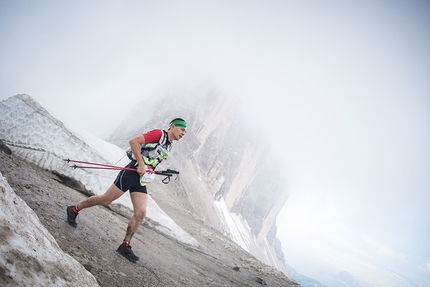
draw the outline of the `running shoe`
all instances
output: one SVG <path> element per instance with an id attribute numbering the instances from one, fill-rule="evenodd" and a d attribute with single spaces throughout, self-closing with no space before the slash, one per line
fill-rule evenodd
<path id="1" fill-rule="evenodd" d="M 131 251 L 131 246 L 127 246 L 123 244 L 121 244 L 116 251 L 116 252 L 124 257 L 129 260 L 135 263 L 140 260 L 140 258 L 136 256 L 132 250 Z"/>
<path id="2" fill-rule="evenodd" d="M 71 226 L 75 228 L 77 227 L 76 218 L 79 213 L 74 211 L 73 208 L 75 206 L 69 206 L 66 208 L 67 222 L 70 226 Z"/>

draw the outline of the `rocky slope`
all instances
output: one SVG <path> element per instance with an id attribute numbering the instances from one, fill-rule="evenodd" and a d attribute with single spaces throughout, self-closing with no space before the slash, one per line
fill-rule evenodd
<path id="1" fill-rule="evenodd" d="M 182 227 L 199 241 L 201 247 L 195 247 L 180 242 L 160 232 L 146 224 L 138 232 L 133 240 L 133 250 L 141 257 L 141 261 L 136 264 L 126 260 L 114 252 L 121 241 L 124 234 L 128 219 L 107 208 L 100 207 L 84 210 L 79 216 L 79 225 L 77 229 L 71 228 L 65 221 L 65 206 L 83 200 L 86 195 L 68 187 L 53 173 L 30 164 L 15 156 L 0 152 L 0 172 L 17 195 L 21 197 L 36 214 L 27 214 L 40 222 L 49 232 L 62 250 L 80 263 L 96 278 L 99 286 L 277 286 L 300 286 L 275 268 L 263 264 L 215 229 L 174 202 L 161 196 L 157 200 Z M 30 258 L 16 257 L 16 266 L 24 266 L 28 275 L 43 272 L 49 278 L 53 278 L 49 268 L 39 268 L 34 264 L 23 264 Z M 57 286 L 76 286 L 81 266 L 72 270 L 67 270 L 64 275 L 66 279 Z M 21 284 L 10 282 L 10 271 L 1 265 L 0 282 L 8 282 L 8 286 L 21 286 Z M 28 230 L 30 222 L 23 222 L 19 224 L 22 230 Z M 28 233 L 21 238 L 26 241 L 34 235 Z M 1 249 L 8 247 L 1 236 Z M 9 208 L 2 204 L 1 210 L 9 213 Z M 94 286 L 95 284 L 78 284 L 82 286 Z M 42 247 L 34 244 L 35 251 Z M 28 213 L 25 209 L 21 209 L 21 213 Z M 52 286 L 48 279 L 46 286 Z M 4 201 L 4 191 L 0 203 Z"/>
<path id="2" fill-rule="evenodd" d="M 205 254 L 215 259 L 219 258 L 209 249 L 212 244 L 221 255 L 220 246 L 234 253 L 230 258 L 234 264 L 233 271 L 242 270 L 236 259 L 248 258 L 243 266 L 255 266 L 259 266 L 256 271 L 268 270 L 283 282 L 291 282 L 283 274 L 274 268 L 261 263 L 246 251 L 261 250 L 260 254 L 253 252 L 254 256 L 267 263 L 266 257 L 258 255 L 271 253 L 274 248 L 281 249 L 276 239 L 276 229 L 275 220 L 267 215 L 268 210 L 274 210 L 270 206 L 277 202 L 281 202 L 275 191 L 274 198 L 269 199 L 269 204 L 262 204 L 269 209 L 260 209 L 261 213 L 249 212 L 260 216 L 255 222 L 267 222 L 260 227 L 269 226 L 267 234 L 273 240 L 268 240 L 268 236 L 264 237 L 265 246 L 261 246 L 257 236 L 253 246 L 249 244 L 245 246 L 245 251 L 231 240 L 232 236 L 221 217 L 217 204 L 214 205 L 214 198 L 224 203 L 231 209 L 228 205 L 226 196 L 219 192 L 223 188 L 216 188 L 216 183 L 221 178 L 215 177 L 216 181 L 209 181 L 212 177 L 203 171 L 208 168 L 203 165 L 202 170 L 195 164 L 193 156 L 199 149 L 193 139 L 197 133 L 190 129 L 186 139 L 175 144 L 174 155 L 162 166 L 181 170 L 181 177 L 167 186 L 157 182 L 152 183 L 150 189 L 150 197 L 155 199 L 148 207 L 148 216 L 145 222 L 146 226 L 170 241 L 163 242 L 170 246 L 175 242 L 187 250 L 194 250 L 200 254 Z M 31 190 L 27 202 L 35 211 L 40 208 L 39 203 L 43 201 L 43 207 L 50 204 L 44 202 L 49 201 L 57 197 L 62 198 L 64 187 L 55 183 L 56 180 L 77 190 L 84 192 L 83 196 L 102 192 L 112 181 L 116 173 L 95 171 L 79 171 L 69 168 L 62 159 L 70 155 L 92 160 L 112 163 L 118 161 L 123 154 L 123 150 L 72 128 L 51 115 L 28 96 L 20 95 L 1 102 L 0 135 L 8 139 L 6 143 L 10 144 L 13 152 L 12 161 L 15 157 L 16 165 L 11 164 L 0 171 L 7 175 L 10 169 L 16 173 L 6 177 L 13 188 L 22 189 L 21 182 L 33 182 L 28 180 L 40 176 L 39 172 L 51 179 L 48 185 L 40 184 L 36 190 L 41 192 L 41 197 L 37 199 L 31 184 L 25 184 L 24 191 Z M 106 254 L 105 243 L 110 242 L 110 246 L 120 244 L 106 241 L 100 246 L 100 240 L 105 241 L 109 227 L 105 226 L 101 233 L 91 230 L 95 228 L 91 223 L 102 224 L 104 220 L 97 220 L 96 215 L 90 222 L 88 230 L 83 226 L 85 239 L 85 243 L 104 254 Z M 59 207 L 61 205 L 68 205 L 82 200 L 82 198 L 72 198 L 71 203 L 64 199 L 54 205 L 42 210 L 42 217 L 48 213 L 50 218 L 58 218 L 65 206 Z M 127 218 L 130 214 L 127 205 L 127 196 L 123 196 L 124 201 L 111 204 L 110 209 L 113 215 L 121 214 Z M 22 176 L 17 170 L 25 165 L 23 158 L 43 168 L 43 170 L 36 168 L 31 172 Z M 247 210 L 253 211 L 258 205 L 255 199 L 249 198 L 248 202 L 250 208 L 241 210 L 244 215 Z M 88 259 L 85 254 L 93 251 L 78 252 L 84 242 L 79 241 L 76 249 L 72 250 L 71 255 L 76 253 Z M 51 234 L 57 229 L 61 229 L 58 241 L 63 240 L 68 231 L 61 226 L 56 225 Z M 229 285 L 221 283 L 215 286 L 247 286 L 241 279 Z M 281 252 L 276 260 L 268 263 L 279 268 L 277 264 L 283 266 Z M 248 221 L 252 223 L 252 216 L 245 220 L 241 213 L 237 213 L 241 224 L 247 225 Z M 174 249 L 180 255 L 169 259 L 179 262 L 189 262 L 180 260 L 181 256 L 187 257 L 179 251 Z M 152 286 L 176 286 L 171 283 L 166 285 L 163 280 Z M 235 164 L 242 165 L 244 170 L 249 167 L 239 159 Z M 226 165 L 231 174 L 238 174 L 238 169 L 231 169 Z M 164 219 L 163 210 L 167 211 L 169 217 L 167 223 Z M 158 119 L 162 122 L 170 121 L 171 116 Z M 94 244 L 88 238 L 94 235 L 98 238 Z M 170 262 L 159 262 L 164 269 L 164 263 L 171 269 Z M 233 183 L 228 180 L 221 180 L 222 185 Z M 218 267 L 207 266 L 208 273 Z M 255 146 L 259 146 L 258 140 L 248 152 L 253 151 Z M 115 241 L 122 239 L 123 234 L 115 237 Z M 260 277 L 257 281 L 264 284 L 265 280 Z M 88 268 L 92 270 L 91 263 L 85 263 Z M 73 240 L 67 239 L 67 243 L 72 244 Z M 106 258 L 102 256 L 102 261 L 109 262 Z M 227 109 L 216 109 L 219 113 Z M 98 213 L 90 209 L 89 214 Z M 191 283 L 187 286 L 201 286 Z M 230 256 L 222 257 L 223 262 Z M 241 188 L 241 184 L 236 183 L 236 187 Z M 45 189 L 50 189 L 49 193 L 44 193 Z M 247 196 L 242 196 L 240 200 L 245 200 Z M 105 213 L 102 218 L 110 218 Z M 240 176 L 250 178 L 249 174 Z M 6 159 L 1 164 L 9 163 Z M 32 203 L 34 196 L 37 201 Z M 119 285 L 104 285 L 106 286 L 121 286 Z M 25 199 L 25 192 L 21 196 Z M 241 148 L 236 153 L 242 152 Z M 249 229 L 244 229 L 247 234 Z M 195 260 L 201 261 L 202 257 Z M 208 155 L 202 151 L 202 155 Z M 173 229 L 170 223 L 174 223 Z M 157 245 L 161 248 L 165 245 Z M 215 139 L 221 138 L 217 135 Z"/>

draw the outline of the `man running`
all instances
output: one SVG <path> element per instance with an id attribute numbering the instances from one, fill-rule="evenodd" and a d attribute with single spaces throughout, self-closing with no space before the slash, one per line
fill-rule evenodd
<path id="1" fill-rule="evenodd" d="M 103 195 L 94 195 L 79 203 L 73 206 L 68 206 L 66 210 L 68 224 L 75 228 L 77 227 L 76 218 L 81 210 L 90 207 L 98 205 L 108 206 L 112 202 L 122 196 L 126 191 L 130 191 L 130 196 L 133 206 L 133 215 L 128 224 L 125 236 L 122 243 L 118 248 L 116 252 L 133 262 L 137 262 L 141 259 L 132 252 L 130 244 L 131 239 L 136 232 L 139 226 L 146 215 L 147 201 L 147 192 L 146 183 L 152 180 L 155 167 L 164 159 L 168 156 L 173 141 L 182 139 L 186 132 L 186 122 L 180 118 L 176 118 L 170 122 L 168 131 L 156 129 L 135 137 L 129 141 L 130 147 L 129 155 L 131 162 L 125 167 L 138 169 L 136 171 L 124 170 L 120 171 L 114 182 Z"/>

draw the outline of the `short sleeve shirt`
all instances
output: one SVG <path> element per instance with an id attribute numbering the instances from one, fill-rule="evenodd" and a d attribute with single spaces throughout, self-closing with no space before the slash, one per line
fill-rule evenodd
<path id="1" fill-rule="evenodd" d="M 154 130 L 152 130 L 148 132 L 143 134 L 143 136 L 145 140 L 145 144 L 152 143 L 158 143 L 163 134 L 163 131 L 158 129 Z M 168 145 L 169 147 L 171 143 L 167 140 L 166 144 L 166 148 Z"/>
<path id="2" fill-rule="evenodd" d="M 160 139 L 163 133 L 161 130 L 157 129 L 156 130 L 152 130 L 148 132 L 143 134 L 144 139 L 146 144 L 151 143 L 157 143 Z"/>

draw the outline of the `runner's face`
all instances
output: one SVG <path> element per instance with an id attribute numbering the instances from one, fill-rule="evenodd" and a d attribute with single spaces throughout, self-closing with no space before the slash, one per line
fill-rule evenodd
<path id="1" fill-rule="evenodd" d="M 180 140 L 184 135 L 185 137 L 186 131 L 186 129 L 182 127 L 172 125 L 174 126 L 172 130 L 173 132 L 174 140 Z"/>

